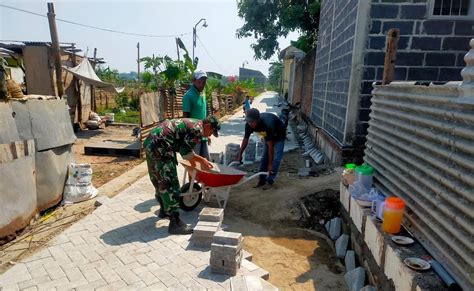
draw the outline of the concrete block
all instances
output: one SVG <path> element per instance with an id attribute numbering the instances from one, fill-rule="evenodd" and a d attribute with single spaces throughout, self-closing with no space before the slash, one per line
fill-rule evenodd
<path id="1" fill-rule="evenodd" d="M 370 208 L 360 206 L 355 199 L 351 197 L 350 200 L 350 215 L 353 222 L 356 227 L 361 234 L 362 232 L 362 227 L 368 214 L 370 213 Z"/>
<path id="2" fill-rule="evenodd" d="M 347 187 L 340 183 L 340 201 L 343 206 L 348 213 L 350 212 L 350 205 L 351 197 Z"/>
<path id="3" fill-rule="evenodd" d="M 347 286 L 349 291 L 359 291 L 365 284 L 365 277 L 366 273 L 365 268 L 361 267 L 359 267 L 347 273 L 344 276 Z"/>
<path id="4" fill-rule="evenodd" d="M 223 164 L 224 160 L 224 156 L 223 152 L 219 152 L 221 153 L 210 153 L 210 158 L 212 162 L 219 164 Z"/>
<path id="5" fill-rule="evenodd" d="M 403 263 L 403 259 L 400 255 L 399 251 L 390 246 L 390 244 L 387 244 L 385 254 L 384 272 L 388 279 L 392 279 L 396 290 L 415 290 L 416 286 L 415 280 L 416 273 L 410 269 Z"/>
<path id="6" fill-rule="evenodd" d="M 224 210 L 220 208 L 214 208 L 206 207 L 202 209 L 199 215 L 199 220 L 202 221 L 221 222 L 222 222 L 224 214 Z"/>
<path id="7" fill-rule="evenodd" d="M 222 227 L 222 222 L 218 221 L 220 222 L 206 221 L 197 221 L 199 222 L 195 225 L 198 226 L 203 226 L 212 227 L 216 227 L 220 230 Z"/>
<path id="8" fill-rule="evenodd" d="M 336 256 L 341 259 L 344 259 L 346 254 L 349 240 L 349 236 L 345 234 L 342 234 L 336 241 L 335 245 L 336 251 Z"/>
<path id="9" fill-rule="evenodd" d="M 327 231 L 329 233 L 331 221 L 327 221 L 325 224 L 325 228 Z"/>
<path id="10" fill-rule="evenodd" d="M 212 238 L 214 235 L 219 229 L 218 227 L 214 226 L 206 226 L 196 225 L 193 230 L 193 234 L 192 237 L 205 237 Z"/>
<path id="11" fill-rule="evenodd" d="M 238 271 L 239 270 L 234 268 L 230 268 L 216 267 L 211 265 L 211 271 L 212 273 L 225 275 L 232 276 L 236 276 Z"/>
<path id="12" fill-rule="evenodd" d="M 237 245 L 241 244 L 243 239 L 241 233 L 229 232 L 219 231 L 215 233 L 213 242 L 217 244 L 233 245 Z"/>
<path id="13" fill-rule="evenodd" d="M 210 258 L 216 260 L 231 261 L 235 261 L 235 259 L 240 257 L 240 259 L 243 255 L 241 251 L 235 254 L 227 253 L 215 252 L 211 251 Z"/>
<path id="14" fill-rule="evenodd" d="M 109 197 L 105 196 L 101 196 L 99 197 L 98 197 L 94 204 L 97 207 L 104 205 L 110 201 L 111 199 Z"/>
<path id="15" fill-rule="evenodd" d="M 369 285 L 368 285 L 364 286 L 364 287 L 359 290 L 361 291 L 377 291 L 377 288 L 373 286 Z"/>
<path id="16" fill-rule="evenodd" d="M 338 217 L 331 219 L 329 234 L 329 235 L 332 240 L 337 240 L 341 234 L 342 228 L 342 219 Z"/>
<path id="17" fill-rule="evenodd" d="M 212 243 L 211 248 L 211 254 L 214 253 L 221 253 L 225 254 L 234 255 L 234 256 L 239 253 L 242 249 L 242 244 L 234 245 L 227 245 Z"/>
<path id="18" fill-rule="evenodd" d="M 345 266 L 346 272 L 353 271 L 351 270 L 355 269 L 355 252 L 352 250 L 350 250 L 346 252 L 345 259 Z"/>
<path id="19" fill-rule="evenodd" d="M 213 238 L 211 237 L 198 237 L 192 236 L 191 240 L 193 245 L 197 247 L 204 248 L 209 248 L 212 243 Z"/>
<path id="20" fill-rule="evenodd" d="M 369 249 L 374 257 L 377 264 L 381 266 L 383 256 L 384 256 L 383 249 L 384 251 L 384 236 L 382 232 L 376 225 L 378 222 L 372 217 L 367 217 L 365 229 L 364 239 Z"/>
<path id="21" fill-rule="evenodd" d="M 242 251 L 237 254 L 230 257 L 226 257 L 228 256 L 221 257 L 221 254 L 217 254 L 211 251 L 210 261 L 210 265 L 216 267 L 233 268 L 240 269 L 242 261 Z"/>

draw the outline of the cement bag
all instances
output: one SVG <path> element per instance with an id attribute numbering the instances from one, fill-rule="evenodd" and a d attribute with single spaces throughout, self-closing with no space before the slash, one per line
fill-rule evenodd
<path id="1" fill-rule="evenodd" d="M 84 201 L 92 198 L 97 195 L 98 191 L 91 183 L 92 177 L 92 170 L 90 164 L 75 164 L 71 163 L 68 167 L 68 176 L 64 190 L 64 203 L 74 203 Z"/>

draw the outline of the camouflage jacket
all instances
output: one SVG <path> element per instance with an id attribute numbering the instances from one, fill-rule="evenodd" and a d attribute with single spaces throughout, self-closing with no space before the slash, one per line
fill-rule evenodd
<path id="1" fill-rule="evenodd" d="M 147 151 L 163 157 L 167 156 L 174 157 L 176 152 L 178 152 L 183 156 L 189 154 L 193 149 L 197 143 L 199 143 L 203 135 L 202 121 L 194 119 L 183 118 L 181 119 L 176 119 L 166 120 L 162 122 L 155 128 L 151 131 L 149 137 L 146 138 L 144 142 L 144 147 Z"/>

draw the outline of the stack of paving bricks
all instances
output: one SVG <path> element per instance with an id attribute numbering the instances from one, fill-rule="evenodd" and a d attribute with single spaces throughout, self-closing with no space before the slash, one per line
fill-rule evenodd
<path id="1" fill-rule="evenodd" d="M 211 208 L 207 207 L 203 208 L 199 215 L 199 220 L 193 231 L 192 238 L 191 238 L 195 246 L 202 247 L 209 247 L 212 243 L 214 234 L 221 229 L 222 222 L 224 213 L 223 214 L 223 209 L 217 208 Z"/>
<path id="2" fill-rule="evenodd" d="M 245 150 L 245 160 L 248 162 L 254 162 L 256 159 L 256 152 L 257 148 L 256 145 L 256 141 L 252 139 L 250 139 L 247 147 Z"/>
<path id="3" fill-rule="evenodd" d="M 242 237 L 241 233 L 219 231 L 215 233 L 212 245 L 211 244 L 210 265 L 212 273 L 235 276 L 240 268 L 242 263 L 243 254 L 242 247 Z"/>
<path id="4" fill-rule="evenodd" d="M 225 154 L 225 163 L 228 164 L 230 163 L 238 160 L 238 156 L 240 151 L 240 145 L 235 143 L 231 143 L 226 145 Z"/>

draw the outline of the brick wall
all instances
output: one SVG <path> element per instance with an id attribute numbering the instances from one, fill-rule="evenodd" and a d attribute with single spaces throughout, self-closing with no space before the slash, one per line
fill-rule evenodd
<path id="1" fill-rule="evenodd" d="M 311 116 L 311 111 L 313 95 L 313 87 L 315 64 L 316 53 L 316 49 L 313 49 L 305 55 L 305 57 L 297 62 L 295 70 L 295 74 L 293 96 L 293 104 L 300 101 L 301 110 L 303 114 L 307 117 Z"/>
<path id="2" fill-rule="evenodd" d="M 356 132 L 356 145 L 364 145 L 367 132 L 371 101 L 372 82 L 381 81 L 383 72 L 384 54 L 386 34 L 390 28 L 400 28 L 400 34 L 395 73 L 395 80 L 402 81 L 456 81 L 461 80 L 460 70 L 465 66 L 463 58 L 469 48 L 469 40 L 474 34 L 474 20 L 461 20 L 454 18 L 442 19 L 434 19 L 429 17 L 429 1 L 425 0 L 400 1 L 388 0 L 372 0 L 370 15 L 369 32 L 366 48 L 365 63 L 361 88 L 360 105 L 358 121 Z M 474 5 L 473 0 L 470 5 Z"/>
<path id="3" fill-rule="evenodd" d="M 323 1 L 321 9 L 319 35 L 316 54 L 311 119 L 318 126 L 324 129 L 338 141 L 343 143 L 346 110 L 352 64 L 352 58 L 355 29 L 355 24 L 357 16 L 357 0 L 334 0 L 332 1 Z"/>

